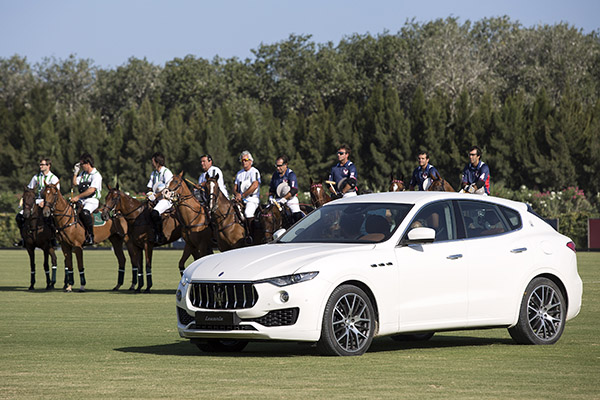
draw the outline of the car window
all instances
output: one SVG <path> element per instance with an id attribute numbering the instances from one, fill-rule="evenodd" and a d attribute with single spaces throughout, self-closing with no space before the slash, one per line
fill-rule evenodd
<path id="1" fill-rule="evenodd" d="M 436 232 L 435 241 L 453 240 L 457 238 L 455 221 L 453 209 L 451 202 L 443 201 L 430 204 L 422 208 L 417 214 L 409 226 L 409 230 L 416 227 L 426 227 L 433 228 Z"/>
<path id="2" fill-rule="evenodd" d="M 412 204 L 378 203 L 352 203 L 350 204 L 340 204 L 324 206 L 316 210 L 303 219 L 279 239 L 279 243 L 327 242 L 342 243 L 374 243 L 384 241 L 390 238 L 412 207 Z"/>
<path id="3" fill-rule="evenodd" d="M 522 226 L 522 222 L 520 214 L 516 211 L 507 207 L 501 206 L 499 206 L 499 207 L 503 214 L 506 220 L 510 230 L 516 230 L 521 228 Z"/>
<path id="4" fill-rule="evenodd" d="M 505 218 L 499 207 L 491 203 L 475 201 L 459 201 L 459 204 L 467 238 L 473 238 L 499 234 L 509 231 L 505 222 Z"/>

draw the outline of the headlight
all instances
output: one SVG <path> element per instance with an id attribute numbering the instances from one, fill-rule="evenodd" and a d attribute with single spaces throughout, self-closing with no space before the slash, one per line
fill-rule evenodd
<path id="1" fill-rule="evenodd" d="M 184 274 L 181 279 L 180 282 L 181 285 L 185 287 L 191 280 L 189 277 Z"/>
<path id="2" fill-rule="evenodd" d="M 270 283 L 277 286 L 281 287 L 302 282 L 311 280 L 318 275 L 318 272 L 307 272 L 305 273 L 301 273 L 290 275 L 271 278 L 266 279 L 256 282 L 259 283 Z"/>

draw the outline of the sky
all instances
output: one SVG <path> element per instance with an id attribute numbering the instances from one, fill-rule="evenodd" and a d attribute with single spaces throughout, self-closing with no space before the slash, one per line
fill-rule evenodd
<path id="1" fill-rule="evenodd" d="M 210 60 L 217 56 L 224 58 L 253 59 L 252 49 L 257 49 L 261 44 L 273 44 L 287 39 L 290 34 L 312 35 L 312 42 L 338 44 L 340 40 L 355 33 L 376 35 L 386 32 L 397 33 L 408 20 L 422 23 L 454 16 L 461 23 L 506 15 L 526 27 L 548 24 L 567 23 L 587 34 L 593 31 L 600 33 L 600 0 L 411 0 L 330 0 L 167 0 L 0 0 L 0 58 L 9 58 L 16 54 L 27 59 L 31 65 L 40 62 L 45 58 L 66 59 L 72 54 L 79 58 L 91 59 L 99 67 L 110 69 L 126 64 L 130 57 L 147 60 L 161 66 L 166 62 L 189 55 Z"/>

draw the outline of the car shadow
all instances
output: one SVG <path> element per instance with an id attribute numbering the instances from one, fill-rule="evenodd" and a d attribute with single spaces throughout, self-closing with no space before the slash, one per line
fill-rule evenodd
<path id="1" fill-rule="evenodd" d="M 183 356 L 256 357 L 280 357 L 313 356 L 318 355 L 315 344 L 311 343 L 281 342 L 250 342 L 242 352 L 230 353 L 225 352 L 217 353 L 203 352 L 188 340 L 182 340 L 172 343 L 147 346 L 114 348 L 118 352 L 149 354 L 156 355 Z M 486 338 L 463 336 L 444 336 L 433 337 L 430 341 L 412 341 L 398 342 L 387 337 L 375 339 L 367 353 L 373 353 L 417 349 L 432 349 L 454 347 L 466 347 L 515 344 L 512 339 L 500 338 Z"/>

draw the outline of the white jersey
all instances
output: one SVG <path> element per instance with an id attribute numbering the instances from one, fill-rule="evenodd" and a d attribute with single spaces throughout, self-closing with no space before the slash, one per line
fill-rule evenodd
<path id="1" fill-rule="evenodd" d="M 76 184 L 78 185 L 82 183 L 89 183 L 89 186 L 96 189 L 95 193 L 89 198 L 99 199 L 101 198 L 102 182 L 102 177 L 95 167 L 89 174 L 82 170 L 79 174 L 76 179 Z"/>
<path id="2" fill-rule="evenodd" d="M 161 166 L 159 171 L 154 170 L 151 174 L 150 178 L 147 185 L 147 188 L 155 193 L 158 193 L 168 186 L 168 183 L 173 179 L 173 174 L 166 166 Z"/>
<path id="3" fill-rule="evenodd" d="M 53 184 L 57 185 L 57 188 L 60 192 L 60 186 L 58 177 L 57 177 L 50 171 L 46 176 L 41 172 L 33 176 L 27 187 L 30 189 L 37 189 L 37 199 L 41 199 L 41 194 L 45 187 L 49 184 Z"/>
<path id="4" fill-rule="evenodd" d="M 253 182 L 258 181 L 259 185 L 256 189 L 252 194 L 248 196 L 248 199 L 259 200 L 259 189 L 261 181 L 259 171 L 254 167 L 252 167 L 247 171 L 243 169 L 239 171 L 236 176 L 235 183 L 237 187 L 238 192 L 241 194 L 250 187 Z"/>
<path id="5" fill-rule="evenodd" d="M 216 174 L 220 175 L 217 181 L 220 189 L 225 196 L 225 197 L 229 198 L 228 192 L 226 187 L 224 183 L 223 174 L 221 170 L 217 167 L 213 165 L 208 170 L 208 171 L 201 174 L 198 180 L 199 185 L 207 181 L 207 177 L 212 177 L 216 175 Z"/>

